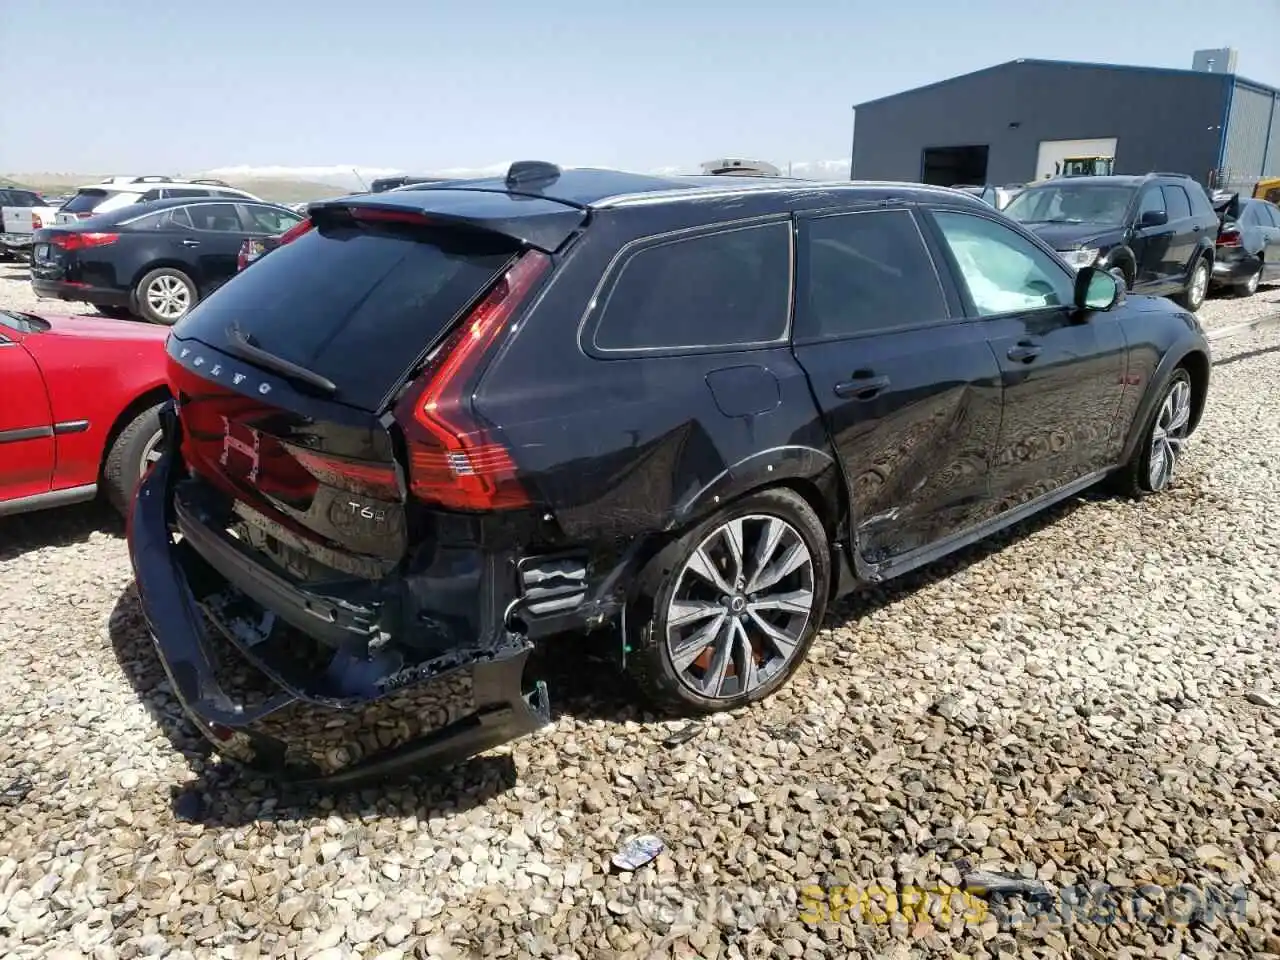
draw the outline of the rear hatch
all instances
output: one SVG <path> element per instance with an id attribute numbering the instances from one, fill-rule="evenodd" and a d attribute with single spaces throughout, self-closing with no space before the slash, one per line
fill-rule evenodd
<path id="1" fill-rule="evenodd" d="M 59 224 L 75 223 L 93 216 L 96 210 L 105 202 L 118 196 L 126 191 L 115 191 L 104 188 L 82 188 L 64 205 L 60 208 L 56 215 L 55 222 Z"/>
<path id="2" fill-rule="evenodd" d="M 449 463 L 447 450 L 406 451 L 402 421 L 392 413 L 402 389 L 422 368 L 440 364 L 437 348 L 463 317 L 490 301 L 503 275 L 522 259 L 521 229 L 480 217 L 423 216 L 392 204 L 352 217 L 346 204 L 313 207 L 314 228 L 276 249 L 214 293 L 175 327 L 168 346 L 171 385 L 178 400 L 183 437 L 182 454 L 194 477 L 205 514 L 239 521 L 241 549 L 298 579 L 315 582 L 336 573 L 375 580 L 386 575 L 404 557 L 410 542 L 406 507 L 424 472 Z M 554 233 L 562 241 L 585 214 L 547 201 L 528 203 L 562 224 Z M 456 195 L 435 205 L 448 208 L 460 205 Z"/>

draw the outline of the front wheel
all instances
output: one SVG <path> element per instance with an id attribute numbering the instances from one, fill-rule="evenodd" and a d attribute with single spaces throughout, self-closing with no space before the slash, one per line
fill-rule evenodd
<path id="1" fill-rule="evenodd" d="M 1200 257 L 1193 268 L 1186 290 L 1182 294 L 1175 298 L 1183 307 L 1192 312 L 1197 311 L 1203 303 L 1206 297 L 1209 284 L 1211 269 L 1209 262 L 1205 257 Z"/>
<path id="2" fill-rule="evenodd" d="M 825 613 L 830 581 L 830 550 L 823 526 L 807 502 L 790 489 L 776 488 L 749 496 L 700 524 L 660 552 L 641 572 L 630 630 L 628 669 L 651 700 L 681 712 L 712 713 L 731 710 L 767 697 L 786 682 L 803 661 Z"/>
<path id="3" fill-rule="evenodd" d="M 108 500 L 121 515 L 126 515 L 135 488 L 148 467 L 159 458 L 162 435 L 160 417 L 161 403 L 143 411 L 126 424 L 114 440 L 105 458 L 102 471 L 104 491 Z"/>
<path id="4" fill-rule="evenodd" d="M 150 322 L 166 325 L 173 325 L 183 318 L 198 300 L 198 291 L 195 283 L 187 274 L 175 268 L 163 267 L 148 272 L 138 283 L 134 296 L 139 314 Z"/>
<path id="5" fill-rule="evenodd" d="M 1165 491 L 1171 483 L 1191 430 L 1193 389 L 1190 375 L 1185 368 L 1179 367 L 1172 376 L 1131 459 L 1117 477 L 1121 491 L 1135 498 Z"/>

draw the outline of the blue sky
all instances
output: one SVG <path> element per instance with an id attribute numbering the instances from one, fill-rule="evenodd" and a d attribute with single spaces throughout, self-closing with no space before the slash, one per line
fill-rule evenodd
<path id="1" fill-rule="evenodd" d="M 1108 6 L 1028 0 L 972 0 L 964 5 L 933 0 L 741 3 L 583 0 L 492 0 L 469 3 L 332 0 L 221 0 L 213 4 L 163 0 L 51 0 L 22 4 L 0 0 L 3 76 L 25 79 L 0 101 L 0 170 L 35 172 L 187 172 L 235 167 L 400 169 L 425 172 L 482 168 L 520 157 L 637 169 L 688 168 L 718 155 L 760 157 L 776 163 L 842 161 L 850 155 L 851 104 L 1021 56 L 1189 68 L 1195 48 L 1235 46 L 1243 76 L 1280 86 L 1280 1 L 1236 0 L 1224 7 L 1197 0 L 1131 0 Z"/>

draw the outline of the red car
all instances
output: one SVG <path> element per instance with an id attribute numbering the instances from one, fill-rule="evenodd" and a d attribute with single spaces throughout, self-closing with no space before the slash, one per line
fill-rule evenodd
<path id="1" fill-rule="evenodd" d="M 93 499 L 101 491 L 122 514 L 146 465 L 157 456 L 160 437 L 159 409 L 169 396 L 165 370 L 164 341 L 169 329 L 148 324 L 94 317 L 45 317 L 0 310 L 0 516 Z"/>

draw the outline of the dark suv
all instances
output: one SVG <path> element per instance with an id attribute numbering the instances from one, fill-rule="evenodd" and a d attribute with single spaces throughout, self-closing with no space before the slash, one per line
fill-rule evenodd
<path id="1" fill-rule="evenodd" d="M 521 683 L 531 644 L 567 631 L 596 630 L 654 700 L 686 712 L 729 710 L 771 694 L 798 668 L 833 596 L 901 574 L 1039 511 L 1111 474 L 1133 495 L 1164 489 L 1205 403 L 1209 351 L 1195 318 L 1162 298 L 1127 297 L 1105 270 L 1073 271 L 1039 240 L 977 199 L 943 188 L 714 177 L 654 177 L 518 163 L 507 176 L 312 204 L 311 226 L 220 288 L 175 327 L 167 345 L 174 403 L 164 418 L 164 453 L 142 483 L 131 515 L 129 543 L 143 609 L 177 696 L 225 755 L 305 779 L 364 780 L 405 764 L 453 759 L 538 728 L 549 717 L 545 687 Z"/>
<path id="2" fill-rule="evenodd" d="M 1191 177 L 1179 174 L 1151 174 L 1143 176 L 1092 176 L 1056 178 L 1033 184 L 1007 205 L 1004 213 L 1033 230 L 1063 256 L 1073 267 L 1098 266 L 1110 271 L 1134 292 L 1175 297 L 1185 307 L 1195 312 L 1204 301 L 1212 271 L 1219 219 L 1204 188 Z"/>

